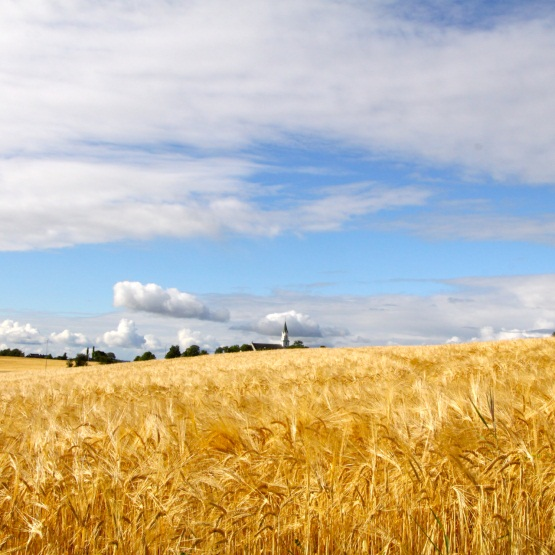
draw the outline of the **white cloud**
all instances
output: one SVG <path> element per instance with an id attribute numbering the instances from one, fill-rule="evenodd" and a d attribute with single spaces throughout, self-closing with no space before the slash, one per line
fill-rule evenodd
<path id="1" fill-rule="evenodd" d="M 162 345 L 159 339 L 155 336 L 151 334 L 146 334 L 144 337 L 144 346 L 145 350 L 153 351 L 157 351 L 162 349 Z"/>
<path id="2" fill-rule="evenodd" d="M 229 313 L 226 309 L 211 310 L 194 296 L 174 288 L 164 289 L 158 285 L 152 283 L 144 285 L 139 282 L 122 281 L 114 284 L 114 306 L 126 308 L 135 311 L 141 311 L 170 316 L 177 318 L 194 318 L 198 319 L 224 322 L 229 319 Z"/>
<path id="3" fill-rule="evenodd" d="M 431 193 L 425 189 L 414 187 L 385 188 L 366 184 L 353 184 L 346 186 L 336 186 L 323 191 L 325 195 L 290 212 L 290 220 L 297 223 L 289 225 L 291 229 L 301 231 L 327 231 L 340 229 L 352 219 L 385 210 L 393 210 L 397 208 L 421 206 L 427 203 Z"/>
<path id="4" fill-rule="evenodd" d="M 448 214 L 435 212 L 427 214 L 423 217 L 413 218 L 409 221 L 399 221 L 388 224 L 388 229 L 397 228 L 414 232 L 426 238 L 449 240 L 461 238 L 472 241 L 514 241 L 538 243 L 555 244 L 555 224 L 553 220 L 553 214 L 549 213 L 550 205 L 544 207 L 545 212 L 534 217 L 512 215 L 508 214 L 502 215 L 487 211 L 463 214 L 455 212 Z"/>
<path id="5" fill-rule="evenodd" d="M 64 345 L 68 347 L 85 347 L 91 344 L 84 334 L 71 332 L 67 329 L 63 331 L 58 333 L 51 333 L 49 336 L 50 341 L 54 343 Z"/>
<path id="6" fill-rule="evenodd" d="M 91 2 L 78 2 L 79 9 L 63 11 L 50 2 L 41 2 L 42 10 L 7 10 L 3 26 L 4 78 L 1 92 L 7 101 L 4 118 L 10 140 L 8 147 L 42 148 L 48 138 L 54 145 L 78 138 L 124 143 L 136 142 L 136 138 L 192 144 L 203 147 L 235 147 L 297 131 L 344 138 L 367 147 L 409 152 L 447 163 L 455 161 L 500 172 L 513 171 L 539 175 L 551 169 L 542 158 L 554 137 L 549 117 L 555 105 L 549 92 L 553 81 L 554 42 L 551 19 L 502 22 L 487 29 L 438 28 L 424 22 L 397 18 L 378 3 L 289 2 L 210 1 L 194 4 L 144 2 L 135 8 L 126 3 L 95 5 Z"/>
<path id="7" fill-rule="evenodd" d="M 242 161 L 214 158 L 198 160 L 168 158 L 161 161 L 152 156 L 145 155 L 150 161 L 150 165 L 126 160 L 102 162 L 91 160 L 76 161 L 59 159 L 39 160 L 10 160 L 1 162 L 0 183 L 4 192 L 12 199 L 12 210 L 0 208 L 2 216 L 0 250 L 63 247 L 81 243 L 98 243 L 121 240 L 126 238 L 145 239 L 162 236 L 167 237 L 216 236 L 224 230 L 235 232 L 257 234 L 262 226 L 258 222 L 255 208 L 243 197 L 249 192 L 240 190 L 253 165 Z M 238 221 L 231 218 L 229 212 L 234 210 L 243 216 Z"/>
<path id="8" fill-rule="evenodd" d="M 270 236 L 287 231 L 319 231 L 339 229 L 353 218 L 396 207 L 422 205 L 427 193 L 413 188 L 391 191 L 345 189 L 307 200 L 300 193 L 289 206 L 274 198 L 269 209 L 264 185 L 255 179 L 262 165 L 237 154 L 255 146 L 287 143 L 292 137 L 317 138 L 375 156 L 417 160 L 432 166 L 456 165 L 474 174 L 484 172 L 500 180 L 512 176 L 531 182 L 554 182 L 555 139 L 555 40 L 553 11 L 542 11 L 536 19 L 498 19 L 487 27 L 436 27 L 433 22 L 398 16 L 396 2 L 333 2 L 318 0 L 268 2 L 211 0 L 182 3 L 148 0 L 138 3 L 79 0 L 71 4 L 39 0 L 29 8 L 11 0 L 4 3 L 0 25 L 0 187 L 11 203 L 0 209 L 0 250 L 20 250 L 154 237 L 214 236 L 235 233 Z"/>
<path id="9" fill-rule="evenodd" d="M 555 303 L 552 292 L 555 285 L 555 275 L 540 275 L 486 278 L 470 278 L 447 280 L 443 284 L 451 288 L 450 292 L 425 296 L 391 295 L 361 299 L 353 316 L 353 328 L 360 329 L 361 320 L 366 320 L 367 324 L 373 331 L 373 343 L 383 344 L 391 339 L 398 343 L 441 343 L 452 338 L 462 341 L 507 339 L 522 337 L 538 337 L 550 335 L 555 317 Z"/>
<path id="10" fill-rule="evenodd" d="M 124 318 L 120 320 L 117 330 L 108 331 L 96 340 L 110 348 L 114 348 L 118 347 L 123 348 L 139 348 L 145 344 L 145 338 L 137 333 L 136 327 L 134 321 Z"/>
<path id="11" fill-rule="evenodd" d="M 454 336 L 450 338 L 445 342 L 448 344 L 456 344 L 461 342 L 460 338 L 456 336 Z"/>
<path id="12" fill-rule="evenodd" d="M 260 198 L 273 195 L 273 190 L 247 183 L 259 166 L 245 160 L 226 158 L 207 158 L 198 160 L 168 156 L 160 160 L 155 156 L 146 154 L 139 160 L 110 161 L 45 159 L 7 160 L 1 162 L 0 185 L 11 201 L 9 206 L 0 207 L 0 250 L 22 250 L 71 246 L 75 244 L 112 242 L 130 238 L 141 240 L 163 237 L 188 238 L 198 236 L 218 237 L 227 234 L 273 236 L 287 231 L 306 232 L 339 229 L 352 218 L 379 211 L 422 205 L 430 195 L 426 190 L 410 187 L 388 190 L 373 184 L 345 185 L 322 191 L 310 199 L 297 199 L 291 204 L 261 209 Z"/>
<path id="13" fill-rule="evenodd" d="M 538 329 L 539 330 L 551 330 L 555 331 L 555 319 L 543 318 L 539 318 L 534 322 L 534 327 Z"/>
<path id="14" fill-rule="evenodd" d="M 446 292 L 425 295 L 393 294 L 371 295 L 306 295 L 302 293 L 283 292 L 271 298 L 239 296 L 235 299 L 231 296 L 220 297 L 231 309 L 237 321 L 249 322 L 248 315 L 266 308 L 273 319 L 263 318 L 258 322 L 234 325 L 233 329 L 259 332 L 275 337 L 280 333 L 286 315 L 291 338 L 303 336 L 292 332 L 294 322 L 283 307 L 293 305 L 298 314 L 309 315 L 313 324 L 305 337 L 317 337 L 318 329 L 323 337 L 322 343 L 331 346 L 347 346 L 399 344 L 438 344 L 457 339 L 460 343 L 477 339 L 484 340 L 483 328 L 492 328 L 489 336 L 494 338 L 523 336 L 534 337 L 551 335 L 555 327 L 555 300 L 552 292 L 555 288 L 555 275 L 548 275 L 480 278 L 463 278 L 443 281 L 441 286 Z M 326 327 L 339 328 L 333 333 L 325 333 Z M 341 330 L 349 330 L 349 333 L 336 333 Z"/>
<path id="15" fill-rule="evenodd" d="M 287 323 L 288 332 L 292 338 L 299 337 L 305 337 L 318 338 L 326 336 L 345 336 L 349 333 L 346 329 L 342 329 L 331 327 L 323 328 L 309 315 L 290 310 L 286 312 L 274 313 L 268 314 L 264 317 L 253 323 L 238 325 L 233 328 L 255 332 L 267 336 L 280 336 L 284 327 L 284 323 Z"/>
<path id="16" fill-rule="evenodd" d="M 477 338 L 472 338 L 472 341 L 488 341 L 507 340 L 546 337 L 546 331 L 534 331 L 514 329 L 510 330 L 502 328 L 497 330 L 490 326 L 486 326 L 480 329 L 480 334 Z"/>
<path id="17" fill-rule="evenodd" d="M 185 328 L 184 328 L 178 331 L 178 343 L 181 349 L 183 350 L 193 345 L 198 345 L 201 349 L 212 350 L 219 346 L 211 335 L 205 336 L 200 332 Z"/>
<path id="18" fill-rule="evenodd" d="M 41 335 L 38 330 L 28 323 L 22 324 L 12 320 L 5 320 L 0 323 L 0 341 L 2 341 L 9 345 L 37 345 L 42 344 L 45 340 Z"/>

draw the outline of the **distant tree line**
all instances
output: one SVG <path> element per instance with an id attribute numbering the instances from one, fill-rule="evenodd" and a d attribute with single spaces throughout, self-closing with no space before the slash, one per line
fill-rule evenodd
<path id="1" fill-rule="evenodd" d="M 187 347 L 182 353 L 179 345 L 172 345 L 169 349 L 165 356 L 166 359 L 171 359 L 181 357 L 192 357 L 204 355 L 208 355 L 208 351 L 202 349 L 197 345 L 192 345 Z"/>
<path id="2" fill-rule="evenodd" d="M 16 348 L 12 349 L 6 348 L 7 349 L 0 350 L 0 356 L 13 357 L 24 357 L 25 355 L 21 350 Z"/>
<path id="3" fill-rule="evenodd" d="M 30 357 L 60 360 L 67 360 L 67 367 L 75 367 L 86 366 L 91 361 L 101 365 L 110 364 L 123 361 L 117 359 L 116 355 L 112 352 L 105 352 L 101 350 L 97 350 L 93 347 L 91 355 L 88 347 L 85 353 L 79 353 L 73 358 L 68 358 L 67 353 L 65 353 L 61 356 L 54 357 L 50 354 L 44 355 L 34 354 L 26 356 Z M 201 348 L 197 345 L 192 345 L 181 351 L 179 345 L 172 345 L 165 355 L 166 360 L 181 357 L 192 357 L 210 354 L 206 350 Z M 221 346 L 215 349 L 214 354 L 242 352 L 253 351 L 252 344 L 235 344 L 230 346 Z M 17 348 L 12 349 L 7 348 L 0 350 L 0 356 L 15 357 L 26 357 L 25 353 L 21 350 Z M 135 357 L 133 362 L 155 360 L 157 356 L 150 351 L 146 351 L 141 355 Z M 296 340 L 289 348 L 306 348 L 302 341 Z"/>
<path id="4" fill-rule="evenodd" d="M 73 359 L 68 360 L 67 365 L 69 367 L 75 366 L 78 367 L 87 366 L 89 361 L 95 362 L 101 365 L 112 364 L 118 362 L 124 362 L 117 359 L 116 355 L 112 352 L 107 353 L 101 350 L 95 350 L 93 346 L 92 354 L 89 358 L 89 350 L 87 347 L 86 353 L 80 353 L 76 355 Z"/>
<path id="5" fill-rule="evenodd" d="M 244 345 L 221 346 L 215 349 L 215 354 L 228 353 L 240 352 L 251 351 L 253 350 L 252 345 L 248 344 L 242 344 Z"/>
<path id="6" fill-rule="evenodd" d="M 171 359 L 181 357 L 191 357 L 203 355 L 207 355 L 208 351 L 202 349 L 197 345 L 193 345 L 187 348 L 182 352 L 178 345 L 172 345 L 169 349 L 165 356 L 166 359 Z M 244 352 L 253 351 L 253 348 L 251 344 L 243 344 L 241 345 L 236 344 L 229 346 L 220 346 L 215 349 L 214 354 Z M 289 348 L 306 348 L 302 341 L 296 340 Z M 141 358 L 148 355 L 150 355 L 155 358 L 151 353 L 145 353 L 140 357 L 136 357 L 135 361 L 142 360 L 149 360 L 152 358 Z"/>
<path id="7" fill-rule="evenodd" d="M 67 355 L 65 352 L 64 355 L 55 357 L 51 354 L 31 354 L 25 355 L 24 352 L 17 348 L 12 349 L 8 348 L 0 350 L 0 356 L 13 357 L 18 357 L 37 358 L 53 360 L 67 360 Z"/>

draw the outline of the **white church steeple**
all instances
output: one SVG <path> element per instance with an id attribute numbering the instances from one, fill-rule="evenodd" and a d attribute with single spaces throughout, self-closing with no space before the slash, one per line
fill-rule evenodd
<path id="1" fill-rule="evenodd" d="M 289 342 L 288 331 L 287 326 L 285 321 L 284 323 L 284 327 L 283 327 L 281 343 L 283 348 L 285 348 L 289 347 Z"/>

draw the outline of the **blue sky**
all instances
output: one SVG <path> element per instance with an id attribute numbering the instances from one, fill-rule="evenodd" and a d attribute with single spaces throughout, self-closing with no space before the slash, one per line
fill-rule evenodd
<path id="1" fill-rule="evenodd" d="M 0 189 L 0 345 L 32 352 L 74 353 L 93 345 L 128 359 L 149 349 L 161 356 L 170 344 L 198 344 L 210 351 L 220 345 L 277 339 L 285 318 L 293 337 L 311 345 L 343 346 L 438 343 L 543 336 L 555 331 L 555 186 L 555 10 L 549 2 L 344 1 L 323 0 L 164 2 L 149 0 L 103 3 L 81 0 L 65 3 L 37 0 L 29 3 L 4 2 L 0 24 Z"/>

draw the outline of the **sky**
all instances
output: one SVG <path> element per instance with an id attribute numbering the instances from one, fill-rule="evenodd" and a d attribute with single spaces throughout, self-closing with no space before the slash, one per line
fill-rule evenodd
<path id="1" fill-rule="evenodd" d="M 127 360 L 149 350 L 161 358 L 171 345 L 198 345 L 212 352 L 217 346 L 278 340 L 285 320 L 292 339 L 314 347 L 436 344 L 547 336 L 555 330 L 555 6 L 550 1 L 406 0 L 112 0 L 0 0 L 0 348 L 20 348 L 26 353 L 75 354 L 93 346 Z"/>

